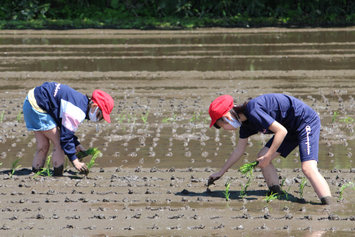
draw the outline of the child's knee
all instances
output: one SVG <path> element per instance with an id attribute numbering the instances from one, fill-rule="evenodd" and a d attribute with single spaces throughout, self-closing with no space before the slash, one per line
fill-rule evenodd
<path id="1" fill-rule="evenodd" d="M 37 153 L 46 154 L 48 153 L 50 145 L 48 141 L 48 144 L 47 142 L 43 142 L 41 143 L 37 143 Z"/>

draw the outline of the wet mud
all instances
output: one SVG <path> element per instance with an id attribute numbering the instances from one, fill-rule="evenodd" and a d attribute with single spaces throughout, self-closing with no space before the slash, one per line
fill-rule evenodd
<path id="1" fill-rule="evenodd" d="M 355 37 L 354 28 L 289 30 L 272 28 L 247 30 L 229 29 L 207 29 L 191 31 L 102 31 L 98 30 L 56 31 L 0 31 L 0 116 L 0 163 L 1 227 L 2 235 L 27 236 L 250 236 L 352 236 L 355 232 L 353 205 L 355 192 L 351 185 L 343 187 L 353 181 L 354 113 L 354 79 L 352 43 Z M 273 162 L 285 184 L 286 195 L 279 200 L 265 201 L 267 188 L 260 171 L 256 170 L 246 196 L 242 198 L 242 190 L 248 179 L 236 170 L 244 163 L 254 161 L 257 153 L 270 137 L 263 135 L 252 136 L 244 157 L 221 179 L 208 189 L 205 185 L 210 174 L 220 169 L 238 141 L 238 133 L 209 128 L 208 106 L 213 99 L 222 94 L 231 94 L 237 103 L 265 93 L 286 93 L 302 100 L 318 112 L 322 123 L 320 144 L 319 168 L 329 184 L 333 197 L 333 205 L 323 207 L 308 182 L 302 196 L 298 187 L 303 177 L 297 149 L 286 158 L 276 158 Z M 112 124 L 102 123 L 97 133 L 95 123 L 83 122 L 76 133 L 85 148 L 97 147 L 103 152 L 88 177 L 76 174 L 73 167 L 68 166 L 62 178 L 34 177 L 30 170 L 36 144 L 33 133 L 27 132 L 21 111 L 28 90 L 46 81 L 58 81 L 88 95 L 98 88 L 107 92 L 114 98 L 115 107 L 111 116 Z M 229 202 L 225 198 L 225 182 L 232 178 Z M 12 164 L 17 157 L 20 166 L 10 178 Z"/>

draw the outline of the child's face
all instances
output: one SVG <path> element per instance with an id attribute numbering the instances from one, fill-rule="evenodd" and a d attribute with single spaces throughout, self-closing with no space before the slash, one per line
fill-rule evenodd
<path id="1" fill-rule="evenodd" d="M 223 117 L 223 119 L 221 119 L 216 122 L 218 126 L 224 129 L 225 130 L 235 130 L 237 129 L 225 120 L 229 118 L 225 117 Z"/>

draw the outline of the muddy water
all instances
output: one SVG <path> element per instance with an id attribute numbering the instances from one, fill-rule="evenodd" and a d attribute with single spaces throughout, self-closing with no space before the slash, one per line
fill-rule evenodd
<path id="1" fill-rule="evenodd" d="M 240 101 L 266 93 L 286 93 L 302 99 L 320 114 L 323 127 L 320 146 L 319 167 L 326 169 L 352 167 L 353 123 L 350 119 L 353 115 L 353 70 L 355 32 L 350 28 L 337 30 L 285 30 L 279 29 L 247 30 L 228 30 L 222 29 L 187 31 L 102 31 L 98 30 L 68 31 L 1 31 L 0 36 L 0 69 L 2 110 L 5 111 L 2 127 L 4 140 L 2 144 L 4 155 L 3 165 L 9 167 L 10 161 L 20 152 L 24 165 L 30 165 L 35 145 L 32 134 L 26 132 L 23 119 L 18 123 L 16 118 L 22 106 L 22 102 L 28 89 L 49 80 L 69 84 L 74 88 L 89 95 L 93 89 L 99 88 L 109 92 L 115 99 L 112 124 L 103 124 L 100 136 L 96 136 L 91 123 L 84 124 L 78 132 L 86 146 L 97 146 L 105 151 L 99 162 L 100 166 L 121 166 L 134 167 L 138 165 L 149 167 L 153 165 L 159 167 L 220 167 L 238 141 L 238 133 L 210 129 L 207 110 L 210 102 L 220 94 L 230 94 Z M 251 140 L 250 146 L 244 159 L 251 161 L 269 137 L 254 136 Z M 287 159 L 280 158 L 274 163 L 281 168 L 299 167 L 298 153 L 296 149 Z M 145 125 L 142 119 L 142 114 L 149 112 Z M 336 110 L 339 114 L 332 123 L 332 115 Z"/>
<path id="2" fill-rule="evenodd" d="M 309 184 L 305 192 L 306 204 L 298 203 L 298 181 L 302 176 L 297 148 L 286 158 L 275 158 L 274 165 L 279 168 L 280 178 L 288 177 L 292 182 L 289 186 L 290 200 L 276 200 L 266 205 L 264 200 L 266 187 L 261 174 L 257 171 L 246 198 L 240 199 L 241 184 L 248 180 L 235 170 L 245 162 L 253 160 L 270 136 L 256 135 L 251 138 L 244 157 L 208 192 L 204 186 L 210 173 L 221 168 L 238 141 L 238 132 L 209 129 L 208 105 L 219 95 L 230 94 L 239 102 L 266 93 L 286 93 L 301 99 L 320 114 L 322 125 L 320 144 L 319 167 L 330 185 L 334 199 L 339 197 L 339 187 L 353 180 L 353 174 L 348 171 L 354 164 L 353 149 L 354 145 L 354 52 L 355 28 L 331 29 L 206 29 L 190 31 L 85 30 L 53 31 L 0 31 L 0 117 L 0 138 L 1 188 L 2 232 L 8 230 L 17 235 L 41 236 L 51 234 L 71 235 L 150 236 L 322 236 L 353 236 L 353 189 L 346 189 L 345 199 L 326 208 L 318 205 L 319 201 Z M 21 111 L 23 101 L 29 89 L 46 81 L 55 81 L 68 84 L 82 93 L 90 95 L 94 89 L 101 89 L 111 94 L 115 101 L 111 124 L 101 122 L 99 133 L 92 122 L 81 123 L 77 134 L 84 147 L 99 147 L 103 154 L 97 161 L 98 165 L 87 178 L 77 177 L 71 168 L 62 178 L 55 179 L 49 178 L 31 179 L 30 170 L 24 169 L 15 173 L 15 178 L 9 179 L 8 173 L 12 163 L 19 156 L 22 167 L 30 167 L 37 146 L 32 133 L 26 131 Z M 229 203 L 224 200 L 224 184 L 228 177 L 233 178 Z M 244 214 L 250 215 L 249 219 L 243 218 Z"/>

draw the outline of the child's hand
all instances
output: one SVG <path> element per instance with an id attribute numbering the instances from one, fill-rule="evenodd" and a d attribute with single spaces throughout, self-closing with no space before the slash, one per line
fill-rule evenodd
<path id="1" fill-rule="evenodd" d="M 76 169 L 82 173 L 86 174 L 89 173 L 88 166 L 87 168 L 86 164 L 81 162 L 77 159 L 75 159 L 72 163 L 75 168 Z"/>
<path id="2" fill-rule="evenodd" d="M 219 173 L 213 173 L 215 174 L 211 174 L 209 178 L 207 186 L 209 187 L 210 185 L 214 184 L 214 181 L 218 180 L 221 176 L 220 177 Z"/>
<path id="3" fill-rule="evenodd" d="M 270 161 L 269 161 L 270 159 L 269 158 L 265 156 L 262 156 L 257 159 L 257 160 L 259 163 L 257 166 L 261 168 L 264 168 L 269 165 Z"/>

